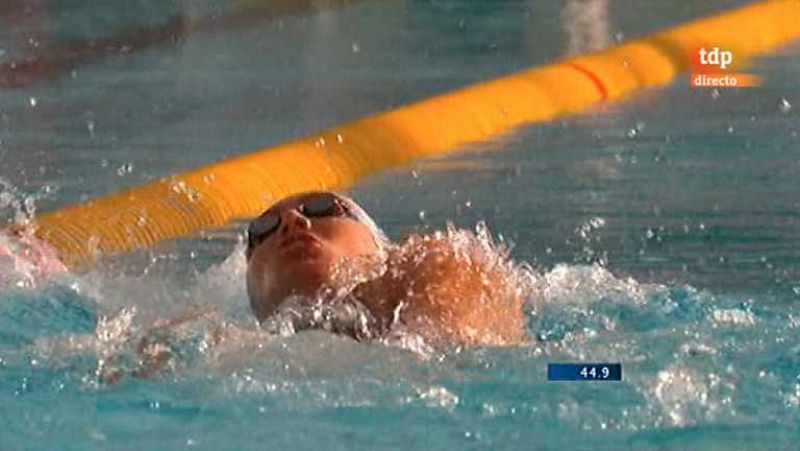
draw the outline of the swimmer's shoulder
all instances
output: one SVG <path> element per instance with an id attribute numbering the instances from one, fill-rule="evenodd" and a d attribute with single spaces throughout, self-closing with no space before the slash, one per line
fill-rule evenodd
<path id="1" fill-rule="evenodd" d="M 445 342 L 455 344 L 505 344 L 521 342 L 525 337 L 521 296 L 496 260 L 475 235 L 437 234 L 413 236 L 390 251 L 384 275 L 364 288 L 362 297 L 384 317 L 391 316 L 433 342 Z"/>

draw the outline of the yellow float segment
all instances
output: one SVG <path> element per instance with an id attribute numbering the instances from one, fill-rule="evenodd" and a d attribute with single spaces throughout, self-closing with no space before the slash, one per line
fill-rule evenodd
<path id="1" fill-rule="evenodd" d="M 165 239 L 184 236 L 203 228 L 221 226 L 235 219 L 255 216 L 279 199 L 291 194 L 310 190 L 341 189 L 374 172 L 423 157 L 453 151 L 468 143 L 477 142 L 520 126 L 582 111 L 604 101 L 614 101 L 648 87 L 665 85 L 688 68 L 699 47 L 731 49 L 739 61 L 800 37 L 800 0 L 760 2 L 592 53 L 523 71 L 438 96 L 346 124 L 304 138 L 166 178 L 153 183 L 40 215 L 35 222 L 35 233 L 55 248 L 68 266 L 91 262 L 96 256 L 144 247 Z"/>

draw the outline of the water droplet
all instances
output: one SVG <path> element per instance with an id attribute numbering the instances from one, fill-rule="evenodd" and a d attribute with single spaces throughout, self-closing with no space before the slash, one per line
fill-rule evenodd
<path id="1" fill-rule="evenodd" d="M 30 97 L 29 99 L 29 103 L 31 107 L 36 107 L 37 105 L 37 99 L 34 97 Z"/>
<path id="2" fill-rule="evenodd" d="M 360 44 L 356 42 L 353 42 L 351 45 L 352 52 L 354 53 L 358 53 L 360 50 Z"/>
<path id="3" fill-rule="evenodd" d="M 732 125 L 728 125 L 727 129 L 726 129 L 729 134 L 732 134 L 735 130 L 735 129 Z"/>
<path id="4" fill-rule="evenodd" d="M 418 215 L 421 220 L 425 220 L 426 214 L 427 213 L 423 210 L 421 210 Z"/>
<path id="5" fill-rule="evenodd" d="M 121 177 L 131 173 L 133 170 L 133 164 L 131 163 L 127 163 L 118 167 L 116 171 L 119 177 L 120 176 Z"/>
<path id="6" fill-rule="evenodd" d="M 94 135 L 95 126 L 95 122 L 91 120 L 90 120 L 88 121 L 87 122 L 87 128 L 88 132 L 92 135 Z"/>
<path id="7" fill-rule="evenodd" d="M 203 179 L 204 183 L 209 184 L 211 184 L 215 179 L 215 177 L 213 173 L 209 173 L 205 175 L 204 174 Z"/>
<path id="8" fill-rule="evenodd" d="M 320 148 L 325 146 L 326 144 L 324 137 L 319 137 L 315 142 L 315 147 Z"/>
<path id="9" fill-rule="evenodd" d="M 648 228 L 646 232 L 646 235 L 647 239 L 652 239 L 655 235 L 655 234 L 653 230 Z"/>
<path id="10" fill-rule="evenodd" d="M 172 191 L 178 194 L 183 193 L 186 191 L 186 184 L 184 181 L 180 181 L 172 184 L 171 187 Z"/>
<path id="11" fill-rule="evenodd" d="M 602 217 L 592 217 L 588 223 L 592 228 L 597 229 L 605 226 L 606 222 L 605 221 Z"/>
<path id="12" fill-rule="evenodd" d="M 779 108 L 782 113 L 787 113 L 790 111 L 792 107 L 788 100 L 784 98 L 781 98 L 779 104 Z"/>
<path id="13" fill-rule="evenodd" d="M 634 128 L 632 128 L 628 130 L 627 134 L 628 138 L 633 138 L 637 135 L 638 131 Z"/>
<path id="14" fill-rule="evenodd" d="M 715 88 L 713 89 L 712 89 L 710 93 L 712 98 L 713 99 L 717 100 L 720 96 L 721 95 L 719 90 Z"/>
<path id="15" fill-rule="evenodd" d="M 336 138 L 338 143 L 341 144 L 345 141 L 344 140 L 343 135 L 339 134 L 336 134 Z"/>
<path id="16" fill-rule="evenodd" d="M 622 42 L 625 38 L 625 36 L 623 32 L 619 31 L 614 34 L 614 39 L 616 43 Z"/>
<path id="17" fill-rule="evenodd" d="M 105 168 L 108 167 L 109 163 L 107 159 L 101 159 L 100 163 L 101 167 Z"/>

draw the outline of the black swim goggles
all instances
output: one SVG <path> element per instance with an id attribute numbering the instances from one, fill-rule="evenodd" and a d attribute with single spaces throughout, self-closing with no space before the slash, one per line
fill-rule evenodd
<path id="1" fill-rule="evenodd" d="M 310 195 L 307 199 L 297 206 L 295 210 L 307 218 L 346 217 L 360 222 L 358 216 L 351 211 L 345 200 L 333 193 L 319 193 Z M 247 232 L 247 246 L 246 255 L 248 259 L 255 247 L 277 230 L 281 223 L 281 213 L 272 207 L 250 223 Z"/>

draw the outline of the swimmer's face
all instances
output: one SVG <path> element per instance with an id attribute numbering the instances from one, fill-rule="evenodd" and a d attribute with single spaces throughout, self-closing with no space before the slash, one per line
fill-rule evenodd
<path id="1" fill-rule="evenodd" d="M 310 193 L 292 197 L 279 202 L 251 223 L 248 233 L 248 256 L 247 285 L 252 309 L 258 319 L 262 320 L 274 311 L 283 300 L 292 295 L 312 296 L 330 279 L 335 265 L 348 257 L 370 256 L 379 253 L 379 248 L 370 228 L 353 217 L 345 202 L 333 193 Z"/>

